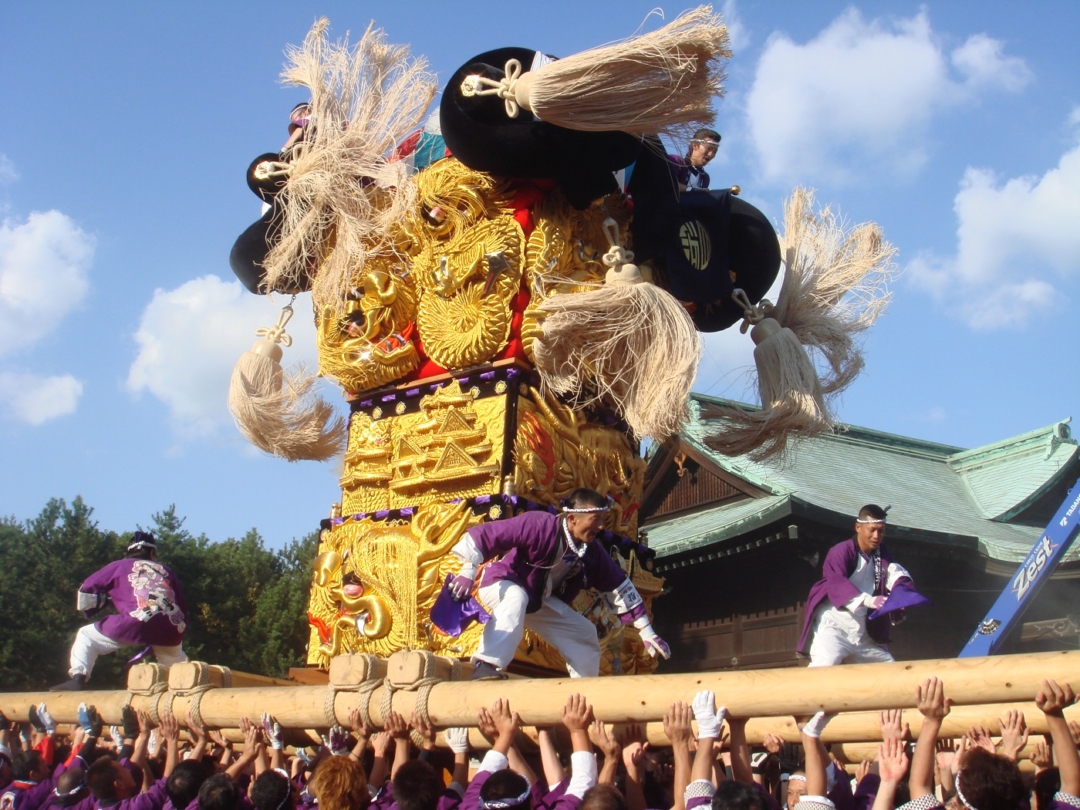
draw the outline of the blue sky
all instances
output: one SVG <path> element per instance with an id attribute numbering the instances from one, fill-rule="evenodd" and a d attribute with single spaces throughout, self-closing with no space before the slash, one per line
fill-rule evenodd
<path id="1" fill-rule="evenodd" d="M 288 110 L 304 96 L 277 83 L 286 44 L 299 44 L 317 15 L 330 17 L 333 35 L 360 34 L 371 19 L 445 78 L 473 54 L 513 44 L 564 55 L 634 33 L 656 2 L 546 2 L 509 7 L 494 3 L 7 3 L 0 7 L 0 94 L 5 110 L 0 146 L 0 514 L 29 519 L 52 497 L 84 496 L 104 528 L 123 530 L 149 524 L 151 514 L 175 503 L 189 530 L 223 540 L 256 526 L 273 547 L 313 529 L 339 495 L 336 465 L 289 464 L 251 450 L 233 427 L 224 404 L 231 367 L 284 302 L 251 296 L 235 282 L 226 260 L 233 240 L 259 213 L 242 177 L 250 159 L 283 143 Z M 723 147 L 710 169 L 714 186 L 740 184 L 745 196 L 778 221 L 783 198 L 800 183 L 854 222 L 876 220 L 900 252 L 892 305 L 866 339 L 867 370 L 838 404 L 842 420 L 968 448 L 1053 423 L 1079 411 L 1075 303 L 1080 293 L 1080 65 L 1074 50 L 1080 4 L 1048 0 L 1022 8 L 1013 3 L 740 2 L 722 6 L 734 36 L 726 98 L 716 103 Z M 708 338 L 696 390 L 749 399 L 750 341 L 735 330 Z M 312 330 L 299 307 L 287 361 L 315 362 Z M 685 7 L 667 4 L 668 20 Z"/>

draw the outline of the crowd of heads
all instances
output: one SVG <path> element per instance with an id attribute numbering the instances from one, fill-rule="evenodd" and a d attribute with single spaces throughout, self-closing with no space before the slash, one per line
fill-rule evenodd
<path id="1" fill-rule="evenodd" d="M 256 723 L 243 717 L 236 731 L 207 731 L 188 717 L 185 729 L 169 715 L 156 725 L 146 714 L 125 709 L 124 725 L 105 729 L 93 707 L 82 707 L 79 724 L 63 735 L 42 703 L 31 715 L 36 724 L 12 723 L 0 714 L 0 795 L 17 810 L 55 807 L 193 810 L 292 810 L 317 805 L 322 810 L 578 810 L 782 810 L 891 810 L 910 801 L 912 810 L 929 810 L 940 805 L 955 810 L 1045 810 L 1080 800 L 1080 725 L 1065 720 L 1063 710 L 1076 699 L 1068 686 L 1045 681 L 1036 700 L 1050 734 L 1034 740 L 1021 713 L 1012 710 L 1000 722 L 998 735 L 978 726 L 957 739 L 938 738 L 951 704 L 940 681 L 929 679 L 915 690 L 921 725 L 914 741 L 899 709 L 880 713 L 880 746 L 873 762 L 840 762 L 821 741 L 831 716 L 798 717 L 800 744 L 766 734 L 762 746 L 746 742 L 746 718 L 728 716 L 711 692 L 700 692 L 691 703 L 673 702 L 650 742 L 644 724 L 602 724 L 582 695 L 569 696 L 556 726 L 523 729 L 519 716 L 504 699 L 479 713 L 475 728 L 436 730 L 427 717 L 389 713 L 381 731 L 371 727 L 353 710 L 348 727 L 333 727 L 314 745 L 309 732 L 282 729 L 269 714 Z M 1028 757 L 1033 767 L 1018 767 Z"/>

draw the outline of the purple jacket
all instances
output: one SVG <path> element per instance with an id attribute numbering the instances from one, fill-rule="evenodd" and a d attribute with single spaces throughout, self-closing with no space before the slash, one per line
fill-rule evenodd
<path id="1" fill-rule="evenodd" d="M 564 793 L 569 780 L 565 780 L 544 796 L 539 806 L 551 810 L 578 810 L 581 801 L 579 797 Z M 481 789 L 494 772 L 488 771 L 479 771 L 470 783 L 460 804 L 460 810 L 477 810 Z M 536 793 L 534 789 L 533 794 L 534 808 L 536 808 Z"/>
<path id="2" fill-rule="evenodd" d="M 677 182 L 685 186 L 689 189 L 708 189 L 710 184 L 710 177 L 704 169 L 695 169 L 686 157 L 678 155 L 668 155 L 669 160 L 675 168 L 674 172 Z"/>
<path id="3" fill-rule="evenodd" d="M 101 810 L 162 810 L 168 798 L 165 789 L 166 779 L 162 778 L 158 780 L 145 792 L 140 793 L 130 798 L 110 803 L 98 802 L 97 807 Z"/>
<path id="4" fill-rule="evenodd" d="M 528 597 L 527 613 L 532 613 L 540 609 L 547 575 L 557 553 L 565 546 L 561 518 L 546 512 L 531 511 L 510 519 L 493 521 L 468 529 L 468 534 L 473 538 L 485 561 L 495 560 L 483 568 L 480 585 L 485 586 L 501 580 L 510 580 L 524 589 Z M 570 604 L 584 587 L 591 587 L 603 592 L 615 590 L 628 578 L 625 573 L 608 555 L 601 544 L 594 542 L 589 544 L 577 571 L 566 578 L 558 592 L 551 594 Z"/>
<path id="5" fill-rule="evenodd" d="M 811 588 L 806 602 L 803 627 L 797 650 L 801 653 L 807 653 L 816 608 L 827 598 L 834 607 L 840 608 L 862 593 L 848 578 L 855 572 L 860 553 L 855 539 L 849 539 L 835 545 L 828 551 L 823 564 L 823 578 Z M 869 634 L 877 643 L 888 643 L 890 622 L 888 615 L 878 619 L 866 621 Z M 891 554 L 883 543 L 878 550 L 884 570 L 893 562 Z M 885 585 L 886 577 L 882 576 L 873 595 L 886 595 Z"/>
<path id="6" fill-rule="evenodd" d="M 93 574 L 79 587 L 82 593 L 108 595 L 119 614 L 107 616 L 94 624 L 103 635 L 121 643 L 166 646 L 178 646 L 186 633 L 186 602 L 177 577 L 173 571 L 163 564 L 146 560 L 126 558 L 111 563 Z"/>

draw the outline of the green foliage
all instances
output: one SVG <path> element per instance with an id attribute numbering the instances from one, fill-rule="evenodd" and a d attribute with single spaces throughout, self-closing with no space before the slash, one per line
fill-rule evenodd
<path id="1" fill-rule="evenodd" d="M 276 551 L 269 550 L 254 528 L 242 538 L 215 542 L 203 535 L 196 537 L 184 529 L 174 505 L 153 516 L 159 560 L 176 571 L 187 600 L 189 630 L 184 646 L 189 657 L 243 671 L 284 677 L 290 667 L 302 665 L 307 637 L 306 606 L 319 533 L 315 532 Z M 102 531 L 91 518 L 93 510 L 77 497 L 70 506 L 62 499 L 51 499 L 39 516 L 21 524 L 12 518 L 0 518 L 0 624 L 0 690 L 39 690 L 66 678 L 70 646 L 78 628 L 87 622 L 75 611 L 75 595 L 84 578 L 123 555 L 131 534 Z M 99 659 L 92 677 L 94 689 L 123 688 L 125 662 L 137 648 L 128 648 Z"/>

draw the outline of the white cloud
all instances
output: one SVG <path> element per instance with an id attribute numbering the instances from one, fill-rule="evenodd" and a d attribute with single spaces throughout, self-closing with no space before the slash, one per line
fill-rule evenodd
<path id="1" fill-rule="evenodd" d="M 79 229 L 69 217 L 57 211 L 33 212 L 23 224 L 7 220 L 0 224 L 0 355 L 34 344 L 57 327 L 65 316 L 81 303 L 88 289 L 87 271 L 94 255 L 94 238 Z"/>
<path id="2" fill-rule="evenodd" d="M 71 375 L 45 377 L 30 373 L 1 372 L 0 377 L 0 400 L 14 419 L 35 426 L 56 418 L 74 413 L 83 390 L 83 384 Z"/>
<path id="3" fill-rule="evenodd" d="M 241 355 L 256 343 L 255 329 L 273 325 L 287 299 L 252 295 L 236 281 L 226 282 L 211 274 L 188 282 L 171 291 L 158 289 L 143 312 L 135 339 L 140 350 L 128 373 L 127 389 L 136 395 L 146 391 L 167 405 L 173 430 L 182 438 L 209 437 L 225 426 L 233 425 L 226 404 L 232 370 Z M 314 332 L 309 296 L 304 296 L 293 305 L 295 313 L 287 328 L 295 343 L 284 351 L 284 366 L 300 361 L 312 367 L 316 359 Z"/>
<path id="4" fill-rule="evenodd" d="M 951 53 L 951 62 L 965 78 L 965 82 L 969 88 L 998 87 L 1011 92 L 1019 92 L 1032 80 L 1033 74 L 1024 61 L 1017 57 L 1011 57 L 1003 55 L 1003 43 L 984 34 L 974 34 L 962 45 Z"/>
<path id="5" fill-rule="evenodd" d="M 932 29 L 926 13 L 894 21 L 864 20 L 857 9 L 848 9 L 811 41 L 799 45 L 784 34 L 774 34 L 764 47 L 746 105 L 750 133 L 766 180 L 812 182 L 823 178 L 839 183 L 874 168 L 900 175 L 919 168 L 926 160 L 925 134 L 934 114 L 996 90 L 1019 91 L 1032 77 L 1023 60 L 1003 55 L 1003 44 L 981 33 L 973 36 L 947 56 Z M 958 77 L 950 76 L 950 63 Z"/>
<path id="6" fill-rule="evenodd" d="M 1023 326 L 1034 313 L 1049 311 L 1059 304 L 1060 297 L 1051 280 L 1077 271 L 1080 248 L 1080 144 L 1064 154 L 1056 167 L 1039 177 L 1026 176 L 999 182 L 994 173 L 984 169 L 967 168 L 954 201 L 958 222 L 956 255 L 952 257 L 920 256 L 909 265 L 912 281 L 955 309 L 971 327 L 979 330 Z"/>
<path id="7" fill-rule="evenodd" d="M 721 10 L 721 15 L 728 30 L 730 46 L 736 59 L 740 52 L 750 45 L 749 33 L 738 12 L 736 0 L 725 0 Z"/>
<path id="8" fill-rule="evenodd" d="M 18 174 L 12 161 L 8 158 L 6 154 L 0 153 L 0 186 L 11 184 L 18 179 Z"/>

